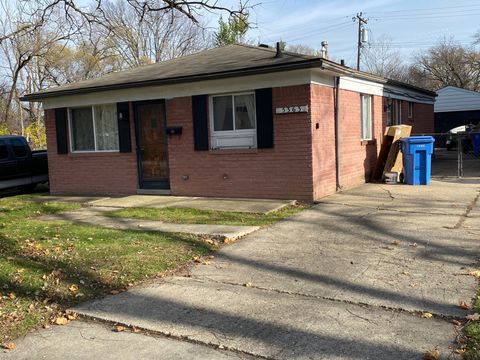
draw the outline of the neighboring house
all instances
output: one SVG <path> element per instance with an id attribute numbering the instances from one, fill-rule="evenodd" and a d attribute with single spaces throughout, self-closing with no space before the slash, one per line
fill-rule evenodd
<path id="1" fill-rule="evenodd" d="M 101 194 L 165 193 L 176 195 L 297 199 L 311 202 L 339 189 L 351 187 L 367 181 L 374 166 L 387 122 L 412 124 L 415 132 L 431 132 L 433 128 L 433 107 L 435 93 L 349 68 L 325 59 L 261 47 L 230 45 L 167 61 L 46 90 L 25 96 L 22 100 L 43 102 L 47 134 L 51 193 L 70 193 Z"/>
<path id="2" fill-rule="evenodd" d="M 447 86 L 437 91 L 438 96 L 436 100 L 434 108 L 435 116 L 435 133 L 445 133 L 452 129 L 462 125 L 467 125 L 471 123 L 477 125 L 480 121 L 480 92 L 472 91 L 459 88 L 452 86 Z"/>

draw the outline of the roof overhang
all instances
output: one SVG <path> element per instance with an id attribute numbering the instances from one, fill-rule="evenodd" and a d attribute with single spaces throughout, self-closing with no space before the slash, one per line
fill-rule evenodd
<path id="1" fill-rule="evenodd" d="M 167 85 L 178 84 L 243 76 L 272 73 L 299 69 L 318 68 L 327 73 L 333 76 L 347 76 L 377 83 L 408 88 L 424 94 L 428 96 L 435 97 L 436 93 L 397 81 L 391 80 L 372 74 L 360 71 L 320 58 L 315 58 L 284 64 L 276 64 L 268 66 L 245 68 L 228 71 L 218 72 L 160 79 L 112 84 L 71 89 L 52 89 L 26 95 L 19 99 L 23 101 L 42 101 L 50 98 L 68 96 L 98 92 L 143 87 Z"/>

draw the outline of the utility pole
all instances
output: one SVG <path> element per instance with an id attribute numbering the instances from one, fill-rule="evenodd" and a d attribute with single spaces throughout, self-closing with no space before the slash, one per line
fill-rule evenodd
<path id="1" fill-rule="evenodd" d="M 360 70 L 360 60 L 362 44 L 362 30 L 365 23 L 366 25 L 368 21 L 369 20 L 362 17 L 363 13 L 361 12 L 356 14 L 356 16 L 352 18 L 354 22 L 358 21 L 358 34 L 357 55 L 357 70 Z"/>

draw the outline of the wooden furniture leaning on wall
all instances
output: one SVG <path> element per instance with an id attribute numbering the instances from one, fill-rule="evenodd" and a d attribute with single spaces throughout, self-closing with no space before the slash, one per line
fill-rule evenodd
<path id="1" fill-rule="evenodd" d="M 397 172 L 399 175 L 403 169 L 403 161 L 402 154 L 400 150 L 399 139 L 410 136 L 412 127 L 408 125 L 394 125 L 386 128 L 380 151 L 372 178 L 372 181 L 376 181 L 380 182 L 383 181 L 384 175 L 387 172 Z"/>

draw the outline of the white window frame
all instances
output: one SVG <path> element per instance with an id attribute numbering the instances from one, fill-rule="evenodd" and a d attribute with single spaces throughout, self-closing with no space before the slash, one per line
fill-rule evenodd
<path id="1" fill-rule="evenodd" d="M 255 91 L 249 91 L 247 92 L 226 93 L 220 94 L 214 94 L 209 96 L 209 106 L 210 128 L 211 132 L 210 141 L 210 147 L 215 150 L 220 149 L 257 149 L 257 130 L 256 107 Z M 234 96 L 253 95 L 255 107 L 254 118 L 254 129 L 235 129 L 235 105 Z M 214 130 L 214 118 L 213 99 L 216 97 L 224 97 L 229 95 L 232 99 L 232 108 L 233 130 L 217 131 Z M 252 142 L 251 146 L 242 145 L 220 146 L 214 146 L 217 139 L 229 141 L 230 139 L 234 144 L 234 139 L 243 138 L 251 138 Z"/>
<path id="2" fill-rule="evenodd" d="M 373 123 L 372 100 L 372 96 L 368 94 L 362 94 L 364 93 L 360 94 L 360 120 L 361 136 L 361 140 L 364 141 L 368 141 L 373 139 Z M 369 137 L 365 137 L 363 132 L 364 128 L 364 118 L 363 99 L 364 97 L 368 97 L 369 101 L 368 112 L 368 119 L 370 131 L 370 135 Z"/>
<path id="3" fill-rule="evenodd" d="M 71 153 L 116 153 L 120 152 L 120 149 L 112 150 L 98 150 L 96 134 L 95 112 L 94 108 L 96 105 L 90 106 L 84 106 L 70 107 L 67 112 L 68 116 L 69 138 L 70 149 Z M 94 144 L 95 150 L 74 150 L 73 145 L 73 138 L 72 115 L 72 109 L 78 109 L 89 108 L 90 107 L 92 112 L 93 132 L 94 140 Z M 112 105 L 112 103 L 107 104 L 99 104 L 102 105 Z"/>

